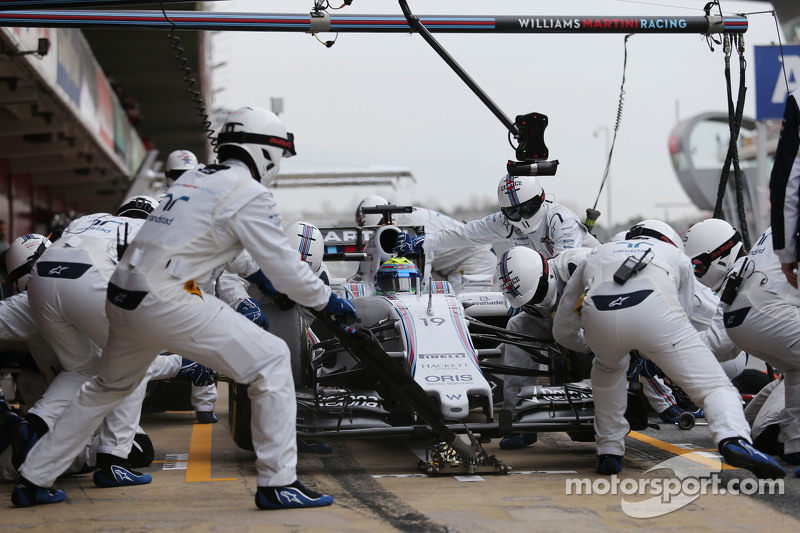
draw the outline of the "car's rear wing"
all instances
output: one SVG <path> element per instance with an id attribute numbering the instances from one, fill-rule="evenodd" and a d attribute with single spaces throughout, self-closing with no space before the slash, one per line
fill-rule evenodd
<path id="1" fill-rule="evenodd" d="M 382 226 L 355 226 L 345 227 L 340 226 L 336 227 L 319 227 L 325 246 L 323 260 L 328 261 L 362 261 L 366 259 L 364 248 L 369 240 Z M 402 231 L 417 235 L 424 234 L 424 226 L 394 226 Z M 383 249 L 390 253 L 394 243 L 388 242 L 389 234 L 384 239 L 388 241 L 382 244 Z"/>

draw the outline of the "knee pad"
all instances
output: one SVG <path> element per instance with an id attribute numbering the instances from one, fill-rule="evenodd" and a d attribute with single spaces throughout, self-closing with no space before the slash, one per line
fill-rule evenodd
<path id="1" fill-rule="evenodd" d="M 35 414 L 29 413 L 25 418 L 28 423 L 34 430 L 40 438 L 50 430 L 47 424 L 42 418 Z"/>
<path id="2" fill-rule="evenodd" d="M 128 461 L 131 467 L 136 468 L 141 468 L 149 466 L 154 461 L 154 447 L 152 442 L 148 435 L 143 433 L 137 433 L 134 438 L 134 441 L 130 452 L 128 456 Z"/>

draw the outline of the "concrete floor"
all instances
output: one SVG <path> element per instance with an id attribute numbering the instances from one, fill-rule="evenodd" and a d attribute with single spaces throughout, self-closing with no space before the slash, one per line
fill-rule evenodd
<path id="1" fill-rule="evenodd" d="M 510 475 L 441 475 L 429 478 L 417 470 L 418 459 L 407 443 L 399 439 L 332 440 L 333 453 L 326 455 L 299 455 L 298 477 L 311 488 L 333 495 L 336 501 L 332 507 L 310 510 L 258 511 L 253 502 L 256 483 L 253 453 L 237 448 L 228 434 L 226 386 L 221 385 L 217 425 L 196 425 L 192 412 L 173 412 L 144 415 L 142 425 L 156 445 L 156 463 L 145 469 L 154 479 L 151 485 L 127 488 L 103 489 L 94 487 L 90 474 L 59 479 L 57 486 L 68 493 L 65 503 L 22 509 L 14 508 L 10 502 L 11 483 L 0 484 L 5 496 L 0 506 L 0 531 L 206 531 L 423 532 L 631 531 L 635 530 L 716 531 L 797 531 L 800 521 L 755 497 L 724 495 L 703 495 L 674 512 L 647 519 L 632 518 L 622 510 L 623 496 L 566 494 L 567 478 L 599 479 L 594 472 L 594 444 L 573 442 L 563 433 L 542 434 L 539 442 L 523 450 L 501 451 L 494 440 L 484 448 L 513 467 Z M 671 477 L 671 472 L 647 470 L 674 454 L 675 444 L 660 445 L 631 435 L 622 478 Z M 711 443 L 706 430 L 700 427 L 676 436 L 686 442 L 690 432 L 698 447 Z M 797 490 L 800 479 L 788 477 L 785 484 Z M 694 466 L 701 467 L 706 460 L 696 452 Z"/>

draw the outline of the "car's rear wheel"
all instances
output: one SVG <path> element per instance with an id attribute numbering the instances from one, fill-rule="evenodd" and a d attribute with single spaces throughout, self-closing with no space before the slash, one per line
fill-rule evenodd
<path id="1" fill-rule="evenodd" d="M 287 310 L 282 310 L 268 301 L 261 301 L 260 306 L 270 322 L 269 331 L 286 342 L 291 354 L 292 373 L 296 390 L 302 390 L 310 387 L 313 381 L 311 373 L 310 356 L 310 342 L 307 330 L 308 326 L 308 320 L 299 310 L 297 306 Z M 229 386 L 228 412 L 230 433 L 235 443 L 242 449 L 253 450 L 251 427 L 251 408 L 247 384 L 230 381 Z"/>

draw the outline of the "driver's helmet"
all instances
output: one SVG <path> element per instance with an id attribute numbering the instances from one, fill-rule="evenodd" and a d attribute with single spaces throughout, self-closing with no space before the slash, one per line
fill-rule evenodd
<path id="1" fill-rule="evenodd" d="M 421 275 L 417 266 L 411 261 L 406 258 L 398 257 L 394 257 L 382 263 L 378 270 L 375 279 L 375 291 L 377 294 L 416 293 L 418 285 L 418 280 L 421 280 Z"/>

